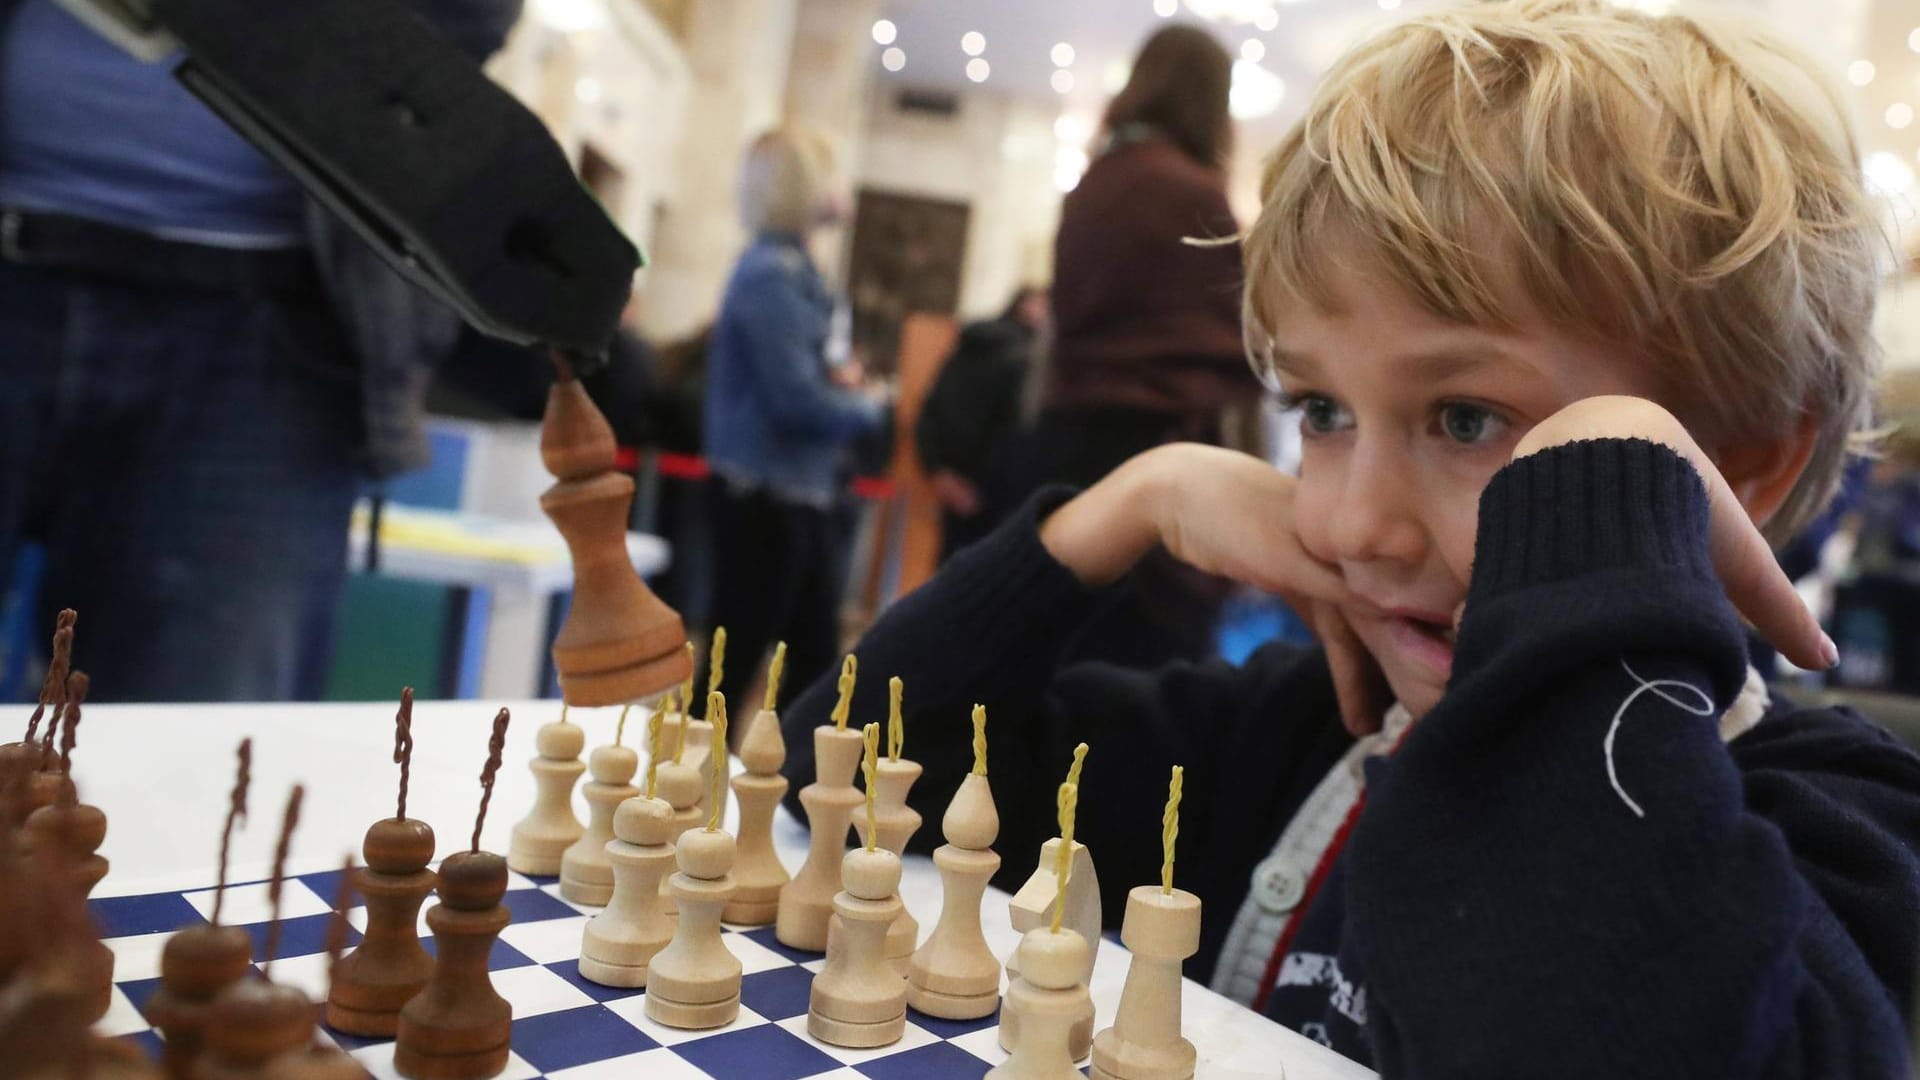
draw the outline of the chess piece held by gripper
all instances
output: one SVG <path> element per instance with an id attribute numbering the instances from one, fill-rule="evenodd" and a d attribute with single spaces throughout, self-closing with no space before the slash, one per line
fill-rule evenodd
<path id="1" fill-rule="evenodd" d="M 325 1016 L 327 1025 L 339 1031 L 364 1036 L 392 1037 L 396 1032 L 402 1007 L 425 987 L 433 973 L 434 960 L 419 941 L 417 927 L 418 910 L 436 884 L 436 874 L 428 868 L 435 850 L 435 833 L 425 821 L 408 818 L 385 818 L 373 824 L 364 835 L 362 852 L 366 865 L 352 870 L 355 890 L 366 900 L 367 922 L 362 943 L 339 961 L 328 997 Z"/>
<path id="2" fill-rule="evenodd" d="M 529 813 L 512 830 L 508 855 L 508 867 L 518 873 L 541 876 L 559 875 L 564 853 L 585 831 L 572 808 L 572 791 L 587 767 L 579 760 L 585 741 L 584 729 L 563 719 L 540 726 L 536 738 L 537 756 L 528 763 L 538 787 L 535 802 Z"/>
<path id="3" fill-rule="evenodd" d="M 1092 1080 L 1189 1080 L 1194 1076 L 1197 1055 L 1193 1044 L 1182 1036 L 1181 964 L 1199 948 L 1201 901 L 1193 893 L 1147 885 L 1130 890 L 1122 928 L 1122 941 L 1133 954 L 1113 1025 L 1099 1032 L 1092 1045 Z"/>
<path id="4" fill-rule="evenodd" d="M 558 480 L 540 498 L 541 506 L 569 545 L 575 577 L 572 605 L 551 649 L 564 699 L 575 706 L 604 706 L 636 701 L 676 685 L 691 672 L 692 660 L 685 652 L 686 635 L 681 617 L 656 597 L 635 572 L 626 545 L 627 524 L 635 489 L 633 478 L 614 470 L 617 447 L 610 425 L 573 374 L 570 363 L 556 353 L 558 376 L 550 389 L 542 428 L 541 449 L 544 465 Z"/>
<path id="5" fill-rule="evenodd" d="M 400 1012 L 394 1062 L 397 1072 L 411 1080 L 477 1080 L 499 1074 L 508 1062 L 512 1008 L 492 987 L 487 964 L 493 942 L 510 921 L 510 911 L 501 904 L 508 882 L 505 860 L 492 853 L 475 851 L 453 854 L 441 863 L 437 889 L 441 902 L 428 911 L 427 918 L 438 948 L 431 980 Z"/>

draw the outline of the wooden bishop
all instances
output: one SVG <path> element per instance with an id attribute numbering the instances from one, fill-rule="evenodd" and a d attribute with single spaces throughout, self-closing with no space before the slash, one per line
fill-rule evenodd
<path id="1" fill-rule="evenodd" d="M 975 706 L 975 768 L 963 779 L 942 820 L 945 844 L 934 852 L 933 860 L 941 875 L 943 900 L 940 917 L 927 941 L 911 957 L 908 975 L 908 1004 L 921 1013 L 947 1019 L 977 1019 L 991 1015 L 999 1005 L 1001 964 L 985 940 L 981 924 L 981 907 L 985 889 L 1002 861 L 992 849 L 1000 824 L 986 772 L 984 707 Z"/>
<path id="2" fill-rule="evenodd" d="M 780 893 L 776 923 L 776 940 L 792 948 L 826 952 L 834 896 L 841 891 L 841 865 L 854 812 L 865 800 L 852 781 L 861 760 L 864 745 L 861 733 L 846 727 L 858 667 L 854 657 L 847 656 L 840 678 L 840 699 L 833 712 L 834 723 L 814 730 L 816 780 L 802 789 L 799 796 L 808 817 L 810 832 L 809 852 L 800 869 Z"/>
<path id="3" fill-rule="evenodd" d="M 780 718 L 773 710 L 780 693 L 780 677 L 786 666 L 787 645 L 783 641 L 773 649 L 773 665 L 767 671 L 767 701 L 747 726 L 747 736 L 740 741 L 740 762 L 747 770 L 733 778 L 733 797 L 740 805 L 739 855 L 733 867 L 734 888 L 722 917 L 737 926 L 767 926 L 780 914 L 780 890 L 792 879 L 773 849 L 773 811 L 787 791 L 787 778 L 779 774 L 787 759 L 787 744 L 780 734 Z"/>

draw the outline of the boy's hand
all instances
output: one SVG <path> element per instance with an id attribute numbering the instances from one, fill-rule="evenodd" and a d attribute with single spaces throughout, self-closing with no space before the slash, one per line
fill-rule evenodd
<path id="1" fill-rule="evenodd" d="M 1837 663 L 1837 650 L 1794 589 L 1762 535 L 1715 466 L 1675 417 L 1654 402 L 1623 395 L 1587 398 L 1567 406 L 1527 432 L 1514 449 L 1514 460 L 1557 446 L 1582 440 L 1637 438 L 1665 445 L 1689 460 L 1706 485 L 1710 508 L 1709 549 L 1716 571 L 1730 601 L 1770 643 L 1799 668 L 1821 671 Z"/>
<path id="2" fill-rule="evenodd" d="M 1351 598 L 1337 569 L 1313 558 L 1302 546 L 1293 518 L 1295 480 L 1260 459 L 1239 452 L 1196 444 L 1171 444 L 1136 456 L 1078 497 L 1061 506 L 1041 526 L 1041 543 L 1086 585 L 1100 587 L 1118 580 L 1157 544 L 1191 566 L 1279 595 L 1312 625 L 1327 651 L 1345 724 L 1358 735 L 1377 728 L 1387 698 L 1378 668 L 1347 624 L 1338 604 Z"/>

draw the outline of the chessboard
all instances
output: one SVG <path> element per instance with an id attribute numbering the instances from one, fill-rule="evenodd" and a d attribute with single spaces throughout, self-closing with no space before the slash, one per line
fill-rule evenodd
<path id="1" fill-rule="evenodd" d="M 644 991 L 603 987 L 581 978 L 577 971 L 583 928 L 595 909 L 561 899 L 556 879 L 511 874 L 505 900 L 513 921 L 500 935 L 490 956 L 493 986 L 513 1007 L 512 1055 L 501 1080 L 702 1080 L 795 1080 L 807 1076 L 839 1080 L 976 1080 L 1007 1056 L 998 1046 L 996 1017 L 954 1023 L 910 1012 L 904 1038 L 889 1047 L 853 1051 L 811 1039 L 806 1032 L 809 991 L 825 958 L 778 944 L 772 927 L 724 930 L 725 944 L 743 964 L 741 1015 L 724 1028 L 689 1032 L 660 1025 L 644 1016 Z M 92 899 L 90 909 L 116 963 L 112 1006 L 95 1030 L 132 1041 L 157 1056 L 161 1038 L 142 1013 L 159 983 L 161 949 L 172 931 L 208 921 L 215 891 L 209 889 Z M 325 942 L 340 870 L 289 878 L 282 897 L 282 939 L 272 976 L 323 1000 L 327 984 Z M 228 885 L 223 923 L 244 927 L 254 939 L 256 971 L 263 956 L 270 913 L 265 882 Z M 322 1027 L 321 1034 L 347 1051 L 378 1080 L 394 1080 L 393 1041 L 342 1035 Z M 348 909 L 350 947 L 366 923 L 364 906 Z M 428 951 L 435 947 L 423 914 L 435 901 L 429 897 L 418 926 Z"/>

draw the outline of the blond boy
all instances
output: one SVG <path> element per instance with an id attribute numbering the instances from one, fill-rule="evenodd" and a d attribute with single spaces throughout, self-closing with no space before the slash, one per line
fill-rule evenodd
<path id="1" fill-rule="evenodd" d="M 1208 905 L 1201 952 L 1187 973 L 1392 1076 L 1904 1076 L 1920 897 L 1920 759 L 1855 714 L 1776 704 L 1747 665 L 1742 617 L 1801 666 L 1830 667 L 1835 651 L 1777 568 L 1767 546 L 1821 508 L 1870 418 L 1875 235 L 1843 109 L 1809 61 L 1744 23 L 1638 14 L 1591 0 L 1523 0 L 1476 5 L 1413 20 L 1365 44 L 1335 67 L 1267 170 L 1262 215 L 1246 237 L 1247 331 L 1255 361 L 1299 407 L 1306 449 L 1298 480 L 1226 450 L 1176 445 L 1141 455 L 1084 493 L 1052 492 L 890 612 L 859 645 L 861 664 L 912 684 L 931 812 L 965 768 L 963 705 L 983 699 L 995 715 L 994 773 L 1012 874 L 1048 830 L 1041 797 L 1073 741 L 1089 740 L 1080 832 L 1100 858 L 1109 911 L 1158 861 L 1156 783 L 1171 762 L 1188 766 L 1180 874 Z M 1155 544 L 1196 565 L 1286 595 L 1311 617 L 1324 648 L 1266 647 L 1241 668 L 1218 663 L 1140 672 L 1066 663 L 1074 632 Z M 831 688 L 815 687 L 786 716 L 794 734 L 824 718 Z"/>

